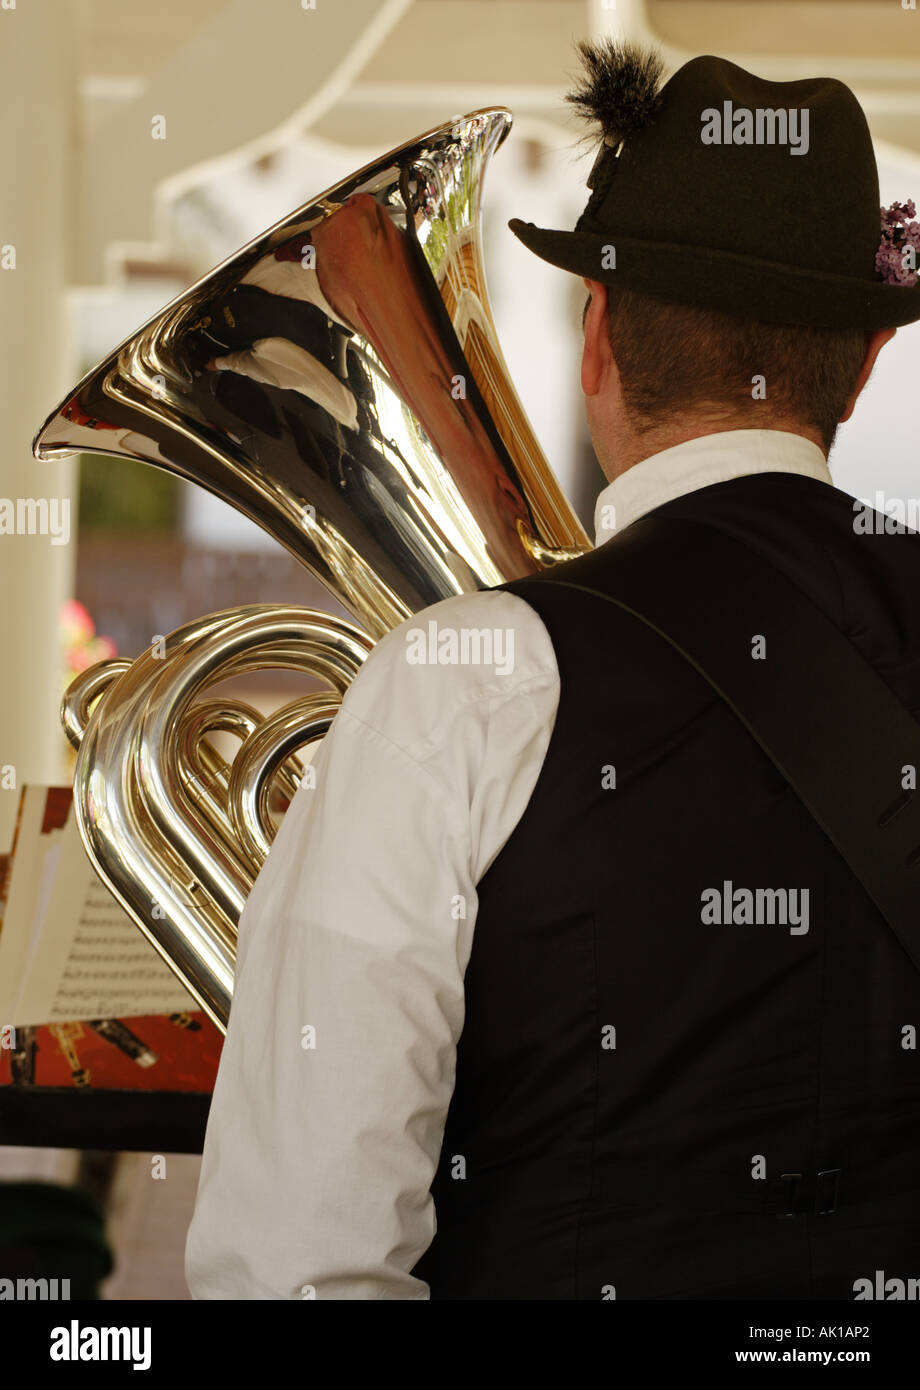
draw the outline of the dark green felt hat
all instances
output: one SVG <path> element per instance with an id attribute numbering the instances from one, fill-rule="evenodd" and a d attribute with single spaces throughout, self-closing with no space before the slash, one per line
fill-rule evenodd
<path id="1" fill-rule="evenodd" d="M 843 329 L 871 330 L 899 326 L 920 319 L 920 276 L 908 275 L 914 283 L 886 283 L 875 262 L 882 234 L 877 166 L 865 116 L 852 91 L 838 80 L 823 78 L 771 83 L 722 58 L 704 55 L 685 63 L 659 91 L 660 60 L 652 51 L 607 42 L 579 44 L 588 74 L 568 99 L 599 127 L 603 140 L 588 181 L 592 194 L 573 231 L 545 229 L 513 218 L 508 225 L 525 245 L 544 260 L 580 276 L 683 303 L 763 321 Z"/>

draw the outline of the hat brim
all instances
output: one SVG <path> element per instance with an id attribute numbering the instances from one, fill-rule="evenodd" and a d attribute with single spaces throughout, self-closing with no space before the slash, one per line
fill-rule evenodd
<path id="1" fill-rule="evenodd" d="M 676 302 L 765 322 L 868 331 L 898 327 L 920 320 L 920 280 L 913 288 L 855 279 L 713 249 L 681 244 L 650 242 L 616 235 L 546 229 L 513 218 L 508 224 L 513 233 L 538 257 L 570 273 Z M 605 251 L 608 260 L 611 247 L 615 253 L 615 267 L 604 268 Z"/>

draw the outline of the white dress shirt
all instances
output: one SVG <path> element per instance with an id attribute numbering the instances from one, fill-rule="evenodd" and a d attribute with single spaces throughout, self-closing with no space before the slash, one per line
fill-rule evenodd
<path id="1" fill-rule="evenodd" d="M 544 760 L 558 705 L 559 677 L 550 636 L 534 609 L 514 594 L 486 591 L 449 598 L 412 617 L 380 640 L 355 678 L 314 760 L 316 787 L 300 786 L 242 914 L 233 1005 L 208 1123 L 196 1204 L 187 1243 L 186 1272 L 192 1296 L 199 1299 L 426 1299 L 429 1286 L 409 1273 L 434 1238 L 435 1214 L 430 1193 L 454 1085 L 456 1049 L 464 1021 L 464 981 L 476 919 L 478 882 L 503 847 L 526 807 Z M 701 437 L 644 459 L 604 488 L 595 507 L 596 545 L 665 501 L 711 484 L 760 472 L 790 472 L 831 483 L 823 452 L 798 434 L 747 429 Z M 433 622 L 435 637 L 487 629 L 503 638 L 488 664 L 470 648 L 466 664 L 420 664 L 409 659 L 429 649 Z"/>

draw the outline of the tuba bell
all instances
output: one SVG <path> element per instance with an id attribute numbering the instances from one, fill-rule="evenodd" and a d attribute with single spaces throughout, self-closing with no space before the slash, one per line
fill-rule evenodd
<path id="1" fill-rule="evenodd" d="M 103 881 L 214 1022 L 224 1031 L 231 1001 L 238 917 L 276 831 L 272 798 L 291 799 L 305 771 L 297 752 L 324 736 L 349 684 L 378 638 L 423 607 L 452 595 L 492 586 L 584 552 L 590 542 L 558 486 L 513 389 L 497 340 L 486 289 L 480 242 L 480 204 L 485 167 L 512 125 L 508 110 L 479 110 L 401 145 L 290 214 L 175 299 L 87 374 L 50 415 L 32 442 L 38 460 L 89 451 L 145 461 L 206 488 L 257 522 L 313 573 L 356 621 L 293 606 L 254 605 L 212 614 L 173 631 L 161 651 L 99 664 L 77 677 L 64 696 L 61 721 L 75 749 L 74 812 L 85 849 Z M 205 698 L 209 687 L 241 672 L 273 666 L 299 670 L 328 686 L 264 718 L 241 702 Z M 208 734 L 233 733 L 240 745 L 230 764 L 219 756 Z"/>

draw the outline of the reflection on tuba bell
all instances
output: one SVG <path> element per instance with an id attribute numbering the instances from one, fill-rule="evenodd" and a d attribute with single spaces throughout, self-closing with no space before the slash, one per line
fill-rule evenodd
<path id="1" fill-rule="evenodd" d="M 225 1029 L 231 1000 L 237 919 L 276 830 L 271 811 L 273 789 L 290 799 L 303 770 L 295 752 L 326 733 L 346 688 L 378 637 L 420 609 L 448 596 L 501 583 L 585 550 L 590 544 L 546 463 L 509 378 L 497 341 L 485 285 L 480 243 L 480 198 L 486 164 L 512 125 L 506 109 L 485 109 L 429 132 L 389 153 L 291 214 L 178 297 L 83 378 L 41 428 L 32 447 L 39 460 L 90 451 L 143 460 L 203 486 L 252 518 L 300 560 L 363 626 L 306 608 L 260 605 L 218 612 L 172 632 L 163 653 L 101 664 L 80 675 L 66 694 L 61 718 L 77 753 L 73 804 L 83 842 L 100 876 L 217 1025 Z M 241 672 L 271 666 L 299 669 L 329 685 L 266 718 L 240 703 L 202 698 L 209 686 Z M 207 737 L 219 729 L 240 738 L 239 752 L 227 765 Z"/>

